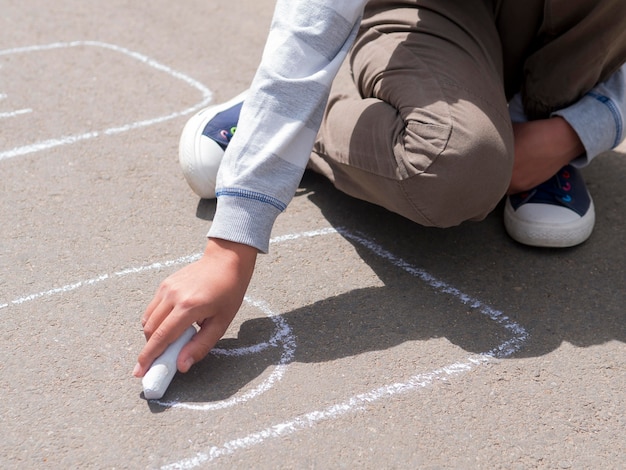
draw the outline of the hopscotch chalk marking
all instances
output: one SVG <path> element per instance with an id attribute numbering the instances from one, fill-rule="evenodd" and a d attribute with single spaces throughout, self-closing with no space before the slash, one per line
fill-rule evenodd
<path id="1" fill-rule="evenodd" d="M 501 312 L 490 307 L 396 256 L 365 236 L 342 229 L 327 228 L 277 237 L 271 240 L 271 244 L 338 233 L 368 249 L 380 257 L 429 285 L 437 292 L 451 296 L 475 309 L 510 332 L 512 337 L 491 350 L 425 373 L 414 375 L 405 382 L 392 384 L 353 396 L 342 402 L 305 414 L 211 448 L 192 457 L 161 467 L 167 469 L 189 469 L 261 444 L 267 440 L 292 434 L 305 429 L 309 429 L 321 422 L 336 419 L 349 413 L 354 413 L 386 398 L 415 391 L 429 386 L 438 381 L 442 381 L 471 371 L 477 367 L 493 360 L 506 358 L 520 350 L 529 337 L 526 330 Z M 266 303 L 246 297 L 246 301 L 259 308 L 274 321 L 277 327 L 271 339 L 267 342 L 237 350 L 225 350 L 215 349 L 213 353 L 227 355 L 242 355 L 261 351 L 282 342 L 284 347 L 281 359 L 275 370 L 266 381 L 244 395 L 220 402 L 205 404 L 191 404 L 176 402 L 163 402 L 168 407 L 205 411 L 232 406 L 254 397 L 268 390 L 281 377 L 295 350 L 295 339 L 290 328 L 281 317 L 270 310 Z M 200 253 L 172 260 L 124 270 L 18 298 L 8 303 L 0 304 L 0 310 L 38 299 L 62 294 L 111 279 L 190 263 L 200 258 Z"/>
<path id="2" fill-rule="evenodd" d="M 295 353 L 296 343 L 291 329 L 284 319 L 272 311 L 266 302 L 255 300 L 247 296 L 243 299 L 253 307 L 258 309 L 271 319 L 275 326 L 274 332 L 268 341 L 246 347 L 229 349 L 215 348 L 210 353 L 217 356 L 234 356 L 238 357 L 258 353 L 270 348 L 275 348 L 282 344 L 282 352 L 279 362 L 267 378 L 254 388 L 240 395 L 236 395 L 227 400 L 202 404 L 196 403 L 192 404 L 174 401 L 153 401 L 165 407 L 201 411 L 211 411 L 231 407 L 243 403 L 264 393 L 273 387 L 283 376 Z M 130 275 L 188 264 L 201 258 L 201 254 L 194 254 L 163 262 L 158 262 L 143 266 L 129 268 L 109 274 L 105 274 L 59 287 L 20 297 L 7 303 L 0 304 L 0 310 L 19 305 L 39 299 L 68 293 L 83 287 L 92 286 L 105 281 Z M 323 229 L 273 238 L 270 243 L 274 244 L 301 238 L 308 238 L 335 232 L 335 229 Z"/>
<path id="3" fill-rule="evenodd" d="M 182 469 L 190 469 L 198 466 L 261 444 L 268 440 L 292 434 L 301 430 L 313 428 L 317 423 L 336 419 L 344 415 L 362 410 L 367 406 L 393 396 L 407 393 L 427 387 L 438 381 L 445 381 L 449 378 L 468 372 L 480 365 L 495 359 L 502 359 L 510 356 L 521 349 L 528 338 L 528 334 L 524 328 L 502 313 L 463 293 L 456 288 L 436 278 L 425 271 L 415 267 L 385 249 L 363 235 L 342 229 L 336 229 L 343 236 L 359 244 L 399 268 L 421 280 L 438 292 L 449 295 L 470 306 L 511 332 L 512 338 L 484 353 L 470 356 L 465 360 L 451 364 L 427 373 L 414 375 L 402 383 L 395 383 L 353 396 L 342 402 L 331 405 L 324 409 L 310 412 L 292 419 L 263 429 L 243 437 L 226 442 L 221 447 L 215 446 L 204 452 L 198 452 L 194 456 L 160 467 L 165 470 Z"/>
<path id="4" fill-rule="evenodd" d="M 154 69 L 165 73 L 184 82 L 202 93 L 202 100 L 195 105 L 180 111 L 151 119 L 143 120 L 120 126 L 73 135 L 69 135 L 42 141 L 27 145 L 18 147 L 0 152 L 0 161 L 41 151 L 60 146 L 68 145 L 102 136 L 114 135 L 149 126 L 190 114 L 208 105 L 212 98 L 212 92 L 206 87 L 192 78 L 140 53 L 112 44 L 96 41 L 75 41 L 71 42 L 60 42 L 43 45 L 38 45 L 0 50 L 0 57 L 8 55 L 35 52 L 49 51 L 63 48 L 86 47 L 94 47 L 118 52 L 136 60 Z"/>

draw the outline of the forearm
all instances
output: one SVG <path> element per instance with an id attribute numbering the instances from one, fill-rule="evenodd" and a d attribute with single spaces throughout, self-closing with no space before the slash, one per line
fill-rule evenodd
<path id="1" fill-rule="evenodd" d="M 624 121 L 626 114 L 626 64 L 606 81 L 599 84 L 577 102 L 568 107 L 553 113 L 549 119 L 527 121 L 519 94 L 508 105 L 513 124 L 515 144 L 515 156 L 513 172 L 508 193 L 515 193 L 529 189 L 546 180 L 556 173 L 559 169 L 569 163 L 579 167 L 585 166 L 596 156 L 617 146 L 626 136 Z"/>
<path id="2" fill-rule="evenodd" d="M 626 64 L 606 81 L 599 84 L 576 103 L 566 108 L 553 113 L 553 116 L 559 116 L 565 119 L 572 127 L 578 135 L 584 146 L 584 151 L 572 162 L 577 166 L 584 166 L 599 154 L 614 148 L 622 142 L 626 136 Z"/>
<path id="3" fill-rule="evenodd" d="M 227 150 L 219 172 L 217 185 L 218 207 L 209 235 L 251 245 L 263 252 L 267 252 L 270 232 L 276 217 L 292 199 L 309 157 L 314 140 L 320 125 L 331 84 L 355 37 L 365 1 L 343 2 L 330 2 L 326 0 L 278 0 L 262 60 L 251 86 L 247 99 L 242 109 L 236 133 Z"/>

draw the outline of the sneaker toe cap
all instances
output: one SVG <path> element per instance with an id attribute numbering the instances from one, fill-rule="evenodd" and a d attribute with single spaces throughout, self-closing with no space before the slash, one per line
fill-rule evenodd
<path id="1" fill-rule="evenodd" d="M 574 223 L 582 218 L 577 213 L 566 207 L 548 204 L 540 204 L 528 203 L 518 208 L 515 212 L 515 217 L 526 222 L 536 223 L 559 224 L 567 224 Z"/>

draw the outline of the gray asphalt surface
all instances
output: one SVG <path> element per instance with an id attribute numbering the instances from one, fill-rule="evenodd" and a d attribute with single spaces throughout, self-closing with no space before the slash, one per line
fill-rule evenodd
<path id="1" fill-rule="evenodd" d="M 626 457 L 626 374 L 625 215 L 626 148 L 601 156 L 584 173 L 597 208 L 595 234 L 581 247 L 564 250 L 531 249 L 514 243 L 503 231 L 501 207 L 483 222 L 446 230 L 422 228 L 374 206 L 345 197 L 316 175 L 306 174 L 292 204 L 275 225 L 270 255 L 261 256 L 246 304 L 217 350 L 185 376 L 177 375 L 162 402 L 147 402 L 131 372 L 144 341 L 138 319 L 161 280 L 201 253 L 215 203 L 198 200 L 186 186 L 177 163 L 178 136 L 189 114 L 211 102 L 222 102 L 246 88 L 257 66 L 273 8 L 273 1 L 209 2 L 169 2 L 8 0 L 0 7 L 0 320 L 2 324 L 0 347 L 0 468 L 547 468 L 623 468 Z"/>

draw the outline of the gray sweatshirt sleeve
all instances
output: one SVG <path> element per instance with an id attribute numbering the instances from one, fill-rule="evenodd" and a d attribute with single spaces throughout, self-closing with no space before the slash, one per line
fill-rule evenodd
<path id="1" fill-rule="evenodd" d="M 320 125 L 332 82 L 356 35 L 366 0 L 278 0 L 262 58 L 242 109 L 236 132 L 227 149 L 218 174 L 216 192 L 218 200 L 216 214 L 207 235 L 253 246 L 262 252 L 268 252 L 270 234 L 276 217 L 284 210 L 294 195 L 307 163 Z"/>
<path id="2" fill-rule="evenodd" d="M 625 120 L 626 116 L 626 63 L 607 80 L 597 85 L 577 102 L 552 114 L 563 117 L 575 130 L 583 143 L 586 152 L 571 163 L 575 166 L 583 167 L 590 163 L 593 158 L 600 154 L 618 146 L 626 136 Z"/>

